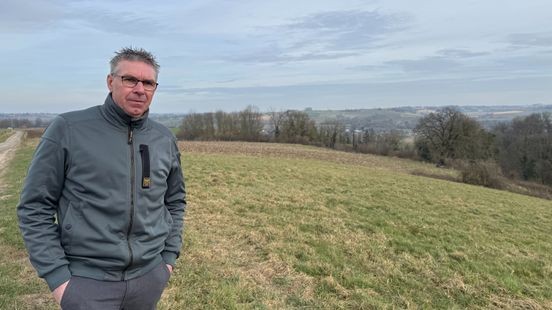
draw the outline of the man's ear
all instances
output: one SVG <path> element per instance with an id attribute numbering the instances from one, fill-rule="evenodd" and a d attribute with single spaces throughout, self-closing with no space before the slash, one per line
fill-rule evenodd
<path id="1" fill-rule="evenodd" d="M 112 75 L 108 73 L 106 81 L 107 82 L 107 86 L 111 93 L 112 89 L 113 91 L 112 87 L 113 88 L 112 84 L 114 80 Z"/>

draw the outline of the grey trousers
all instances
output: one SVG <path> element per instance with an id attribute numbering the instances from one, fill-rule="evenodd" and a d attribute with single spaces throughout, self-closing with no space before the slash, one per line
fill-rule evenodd
<path id="1" fill-rule="evenodd" d="M 70 280 L 63 295 L 61 302 L 61 308 L 64 310 L 94 310 L 98 309 L 105 310 L 154 310 L 169 279 L 170 273 L 164 262 L 149 272 L 138 278 L 125 281 L 116 281 L 118 282 L 96 280 L 88 278 L 73 276 Z"/>

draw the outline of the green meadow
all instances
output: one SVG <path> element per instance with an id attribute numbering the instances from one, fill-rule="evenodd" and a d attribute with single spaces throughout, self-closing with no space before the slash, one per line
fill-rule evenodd
<path id="1" fill-rule="evenodd" d="M 373 166 L 305 156 L 263 156 L 225 152 L 222 141 L 216 151 L 183 148 L 182 160 L 188 195 L 184 246 L 175 271 L 160 303 L 159 309 L 366 309 L 404 308 L 475 309 L 502 308 L 545 309 L 552 307 L 552 202 L 512 193 L 413 175 L 407 171 L 423 169 L 418 162 L 410 170 L 402 159 L 399 170 L 391 165 L 378 165 L 378 156 L 362 155 L 374 162 Z M 0 209 L 0 309 L 56 309 L 44 282 L 37 278 L 26 257 L 17 226 L 15 210 L 19 191 L 35 144 L 27 143 L 17 153 L 2 179 Z M 287 146 L 302 154 L 316 151 L 315 147 Z M 339 158 L 344 153 L 334 152 L 332 156 Z M 264 143 L 247 145 L 262 148 Z"/>

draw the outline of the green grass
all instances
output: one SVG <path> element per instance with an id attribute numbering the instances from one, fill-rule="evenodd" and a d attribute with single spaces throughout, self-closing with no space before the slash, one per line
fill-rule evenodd
<path id="1" fill-rule="evenodd" d="M 185 154 L 184 160 L 189 196 L 189 204 L 185 244 L 178 272 L 173 278 L 162 309 L 185 308 L 280 308 L 307 307 L 332 309 L 349 308 L 421 307 L 425 308 L 506 307 L 536 305 L 544 307 L 552 307 L 552 241 L 552 204 L 548 201 L 494 190 L 363 167 L 319 161 L 202 154 Z"/>
<path id="2" fill-rule="evenodd" d="M 2 179 L 0 183 L 0 309 L 57 309 L 53 300 L 49 298 L 50 293 L 44 281 L 37 278 L 36 272 L 32 268 L 27 257 L 17 223 L 16 209 L 22 184 L 34 150 L 35 144 L 26 144 L 18 149 L 15 157 L 2 175 Z"/>
<path id="3" fill-rule="evenodd" d="M 0 143 L 2 143 L 14 133 L 14 131 L 12 130 L 4 129 L 0 129 Z"/>
<path id="4" fill-rule="evenodd" d="M 220 154 L 185 153 L 183 161 L 187 183 L 188 199 L 184 246 L 174 274 L 160 304 L 159 309 L 270 309 L 293 308 L 352 309 L 389 308 L 552 308 L 552 202 L 506 192 L 400 173 L 392 170 L 317 160 Z M 5 254 L 7 249 L 21 256 L 22 247 L 15 219 L 15 207 L 22 178 L 31 155 L 31 149 L 23 147 L 6 175 L 10 186 L 3 191 L 14 196 L 2 200 L 0 241 L 3 255 L 0 260 L 0 308 L 12 308 L 35 300 L 28 296 L 47 296 L 47 286 L 24 267 L 25 261 L 12 259 L 15 254 Z"/>

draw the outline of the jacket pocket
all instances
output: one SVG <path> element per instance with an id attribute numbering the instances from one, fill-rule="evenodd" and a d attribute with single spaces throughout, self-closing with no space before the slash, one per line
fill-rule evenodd
<path id="1" fill-rule="evenodd" d="M 69 253 L 71 249 L 72 238 L 76 223 L 77 219 L 76 216 L 77 210 L 75 210 L 75 204 L 70 201 L 66 212 L 60 224 L 61 238 L 61 242 L 64 249 L 66 253 Z"/>
<path id="2" fill-rule="evenodd" d="M 70 288 L 72 288 L 74 283 L 74 277 L 71 277 L 69 281 L 66 286 L 65 290 L 63 294 L 60 303 L 60 307 L 61 305 L 62 309 L 67 309 L 70 307 L 66 305 L 67 303 L 70 299 L 70 297 L 69 292 L 70 294 Z"/>

